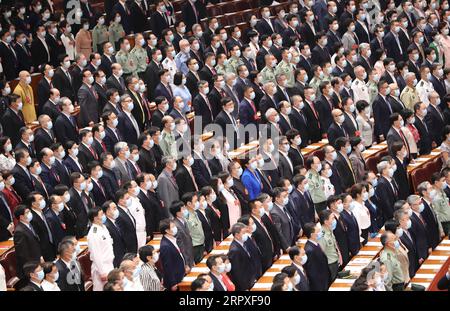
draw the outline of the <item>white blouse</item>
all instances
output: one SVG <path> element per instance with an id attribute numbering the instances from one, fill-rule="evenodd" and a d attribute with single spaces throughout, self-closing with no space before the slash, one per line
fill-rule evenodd
<path id="1" fill-rule="evenodd" d="M 52 283 L 44 279 L 41 283 L 41 287 L 42 287 L 44 291 L 61 291 L 57 283 L 56 282 Z"/>
<path id="2" fill-rule="evenodd" d="M 369 228 L 371 224 L 370 215 L 370 213 L 366 206 L 361 204 L 355 200 L 354 199 L 353 203 L 355 207 L 352 211 L 357 221 L 359 227 L 360 233 L 361 235 L 361 230 Z M 363 240 L 361 237 L 361 241 Z"/>

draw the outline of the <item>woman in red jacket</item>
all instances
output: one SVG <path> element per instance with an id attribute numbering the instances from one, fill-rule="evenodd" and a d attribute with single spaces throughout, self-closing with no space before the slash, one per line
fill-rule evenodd
<path id="1" fill-rule="evenodd" d="M 11 210 L 12 215 L 14 215 L 14 211 L 17 205 L 19 205 L 22 201 L 21 199 L 12 186 L 13 185 L 15 181 L 14 177 L 11 172 L 12 171 L 3 171 L 2 174 L 3 178 L 5 182 L 5 187 L 2 192 Z M 17 220 L 14 216 L 14 225 L 17 225 Z"/>

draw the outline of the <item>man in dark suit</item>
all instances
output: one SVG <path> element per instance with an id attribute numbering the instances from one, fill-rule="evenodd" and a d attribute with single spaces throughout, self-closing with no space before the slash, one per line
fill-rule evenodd
<path id="1" fill-rule="evenodd" d="M 427 231 L 427 225 L 425 219 L 422 214 L 424 209 L 424 206 L 420 197 L 416 195 L 410 195 L 408 198 L 408 202 L 413 212 L 410 218 L 411 220 L 411 225 L 410 232 L 413 239 L 415 243 L 416 255 L 417 255 L 418 265 L 422 264 L 423 262 L 428 256 L 431 251 L 431 246 L 429 238 Z"/>
<path id="2" fill-rule="evenodd" d="M 114 54 L 113 56 L 114 51 L 114 47 L 112 43 L 111 42 L 107 42 L 103 44 L 103 54 L 101 57 L 101 63 L 99 67 L 99 69 L 103 71 L 105 73 L 107 80 L 112 74 L 112 64 L 116 63 L 116 59 Z"/>
<path id="3" fill-rule="evenodd" d="M 52 233 L 46 217 L 43 211 L 46 205 L 45 200 L 43 196 L 37 192 L 31 192 L 27 198 L 29 203 L 31 207 L 31 212 L 33 216 L 31 221 L 31 225 L 38 237 L 42 256 L 45 261 L 53 261 L 56 256 L 56 247 L 54 244 L 53 234 Z"/>
<path id="4" fill-rule="evenodd" d="M 309 291 L 310 289 L 310 282 L 306 275 L 306 272 L 304 266 L 307 263 L 308 259 L 304 248 L 300 248 L 296 246 L 294 246 L 290 248 L 288 253 L 292 263 L 290 267 L 294 267 L 297 271 L 297 272 L 300 277 L 300 282 L 296 285 L 296 289 L 300 291 Z"/>
<path id="5" fill-rule="evenodd" d="M 52 88 L 51 90 L 50 88 L 49 98 L 44 104 L 42 108 L 42 114 L 49 116 L 53 124 L 55 123 L 57 118 L 61 113 L 59 106 L 60 92 L 57 88 Z"/>
<path id="6" fill-rule="evenodd" d="M 213 87 L 213 79 L 216 74 L 217 74 L 215 69 L 213 65 L 213 60 L 215 63 L 215 55 L 212 53 L 206 53 L 205 58 L 205 64 L 198 73 L 201 80 L 204 80 L 208 82 L 210 89 L 214 88 Z"/>
<path id="7" fill-rule="evenodd" d="M 341 137 L 347 138 L 349 137 L 343 125 L 344 117 L 344 113 L 339 109 L 334 109 L 332 112 L 333 118 L 333 122 L 328 129 L 327 135 L 329 142 L 331 146 L 335 146 L 336 140 Z"/>
<path id="8" fill-rule="evenodd" d="M 59 60 L 60 66 L 56 69 L 54 75 L 52 79 L 53 87 L 59 90 L 61 97 L 67 97 L 74 102 L 75 98 L 75 91 L 73 83 L 73 78 L 68 70 L 70 67 L 70 59 L 68 55 L 60 55 Z"/>
<path id="9" fill-rule="evenodd" d="M 251 216 L 243 216 L 242 218 L 248 217 L 247 221 L 249 224 L 251 218 L 256 226 L 256 229 L 253 231 L 252 236 L 256 244 L 261 252 L 261 258 L 262 270 L 263 272 L 270 268 L 276 255 L 272 239 L 267 229 L 261 219 L 265 212 L 264 208 L 259 200 L 253 200 L 248 203 L 251 212 Z M 246 224 L 245 220 L 243 223 Z"/>
<path id="10" fill-rule="evenodd" d="M 409 267 L 409 276 L 412 277 L 416 274 L 416 272 L 419 268 L 419 264 L 416 249 L 415 241 L 412 235 L 412 230 L 411 232 L 412 225 L 412 221 L 410 220 L 410 216 L 402 210 L 396 210 L 394 213 L 394 220 L 396 225 L 399 224 L 403 231 L 403 233 L 400 238 L 400 240 L 405 247 L 406 247 L 408 251 Z M 408 227 L 408 221 L 411 225 Z"/>
<path id="11" fill-rule="evenodd" d="M 117 219 L 117 224 L 121 232 L 122 232 L 125 244 L 125 249 L 126 253 L 130 252 L 135 253 L 137 252 L 137 245 L 136 224 L 136 220 L 131 214 L 128 208 L 131 199 L 128 193 L 125 189 L 121 189 L 117 191 L 115 196 L 118 207 L 119 212 L 119 216 Z"/>
<path id="12" fill-rule="evenodd" d="M 225 269 L 225 265 L 221 256 L 219 255 L 212 255 L 207 258 L 206 264 L 209 270 L 210 270 L 209 275 L 211 277 L 213 284 L 213 291 L 227 291 L 226 283 L 225 285 L 223 282 L 222 277 L 222 273 L 224 273 Z"/>
<path id="13" fill-rule="evenodd" d="M 118 63 L 113 63 L 111 66 L 111 70 L 112 74 L 109 77 L 106 82 L 106 85 L 108 89 L 114 88 L 119 94 L 121 96 L 125 93 L 126 89 L 126 87 L 124 79 L 122 76 L 123 72 L 122 66 Z"/>
<path id="14" fill-rule="evenodd" d="M 304 88 L 305 95 L 303 112 L 307 120 L 308 128 L 308 136 L 312 143 L 320 141 L 322 137 L 322 130 L 321 126 L 318 112 L 315 107 L 315 104 L 313 100 L 311 100 L 315 98 L 315 93 L 314 89 L 308 86 Z"/>
<path id="15" fill-rule="evenodd" d="M 304 266 L 309 282 L 310 290 L 315 291 L 325 291 L 329 288 L 330 273 L 328 267 L 328 262 L 327 257 L 321 248 L 318 242 L 322 235 L 321 229 L 313 223 L 309 223 L 305 225 L 304 230 L 305 234 L 308 239 L 305 245 L 304 249 L 308 259 Z"/>
<path id="16" fill-rule="evenodd" d="M 439 107 L 438 102 L 439 95 L 437 92 L 433 91 L 429 96 L 430 103 L 427 108 L 427 113 L 425 117 L 425 122 L 429 130 L 430 135 L 434 146 L 440 146 L 442 142 L 442 136 L 443 130 L 445 126 L 445 118 L 440 106 Z"/>
<path id="17" fill-rule="evenodd" d="M 393 215 L 393 208 L 394 204 L 398 199 L 398 186 L 394 178 L 393 180 L 394 172 L 392 168 L 391 169 L 391 164 L 387 161 L 381 161 L 377 166 L 378 173 L 382 176 L 378 180 L 378 185 L 376 188 L 375 193 L 379 199 L 377 207 L 381 209 L 383 219 L 383 223 L 389 219 L 391 219 Z"/>
<path id="18" fill-rule="evenodd" d="M 113 200 L 116 192 L 119 188 L 119 179 L 115 170 L 113 170 L 114 167 L 112 163 L 114 163 L 114 159 L 111 153 L 108 152 L 101 155 L 100 159 L 100 163 L 102 167 L 103 171 L 103 176 L 99 179 L 102 185 L 109 200 Z"/>
<path id="19" fill-rule="evenodd" d="M 432 141 L 430 132 L 425 121 L 425 117 L 427 114 L 427 107 L 425 103 L 417 103 L 414 105 L 415 119 L 414 125 L 419 132 L 420 138 L 417 144 L 420 154 L 429 154 L 432 149 Z"/>
<path id="20" fill-rule="evenodd" d="M 166 98 L 168 102 L 172 104 L 173 100 L 173 92 L 169 82 L 170 82 L 170 75 L 169 70 L 165 69 L 164 69 L 160 71 L 159 72 L 159 79 L 160 81 L 157 85 L 155 89 L 155 99 L 158 97 L 162 97 Z"/>
<path id="21" fill-rule="evenodd" d="M 352 165 L 348 157 L 351 151 L 351 147 L 348 139 L 344 137 L 341 137 L 336 140 L 335 144 L 335 148 L 337 152 L 337 158 L 333 164 L 338 172 L 341 179 L 340 181 L 342 189 L 347 189 L 356 183 L 356 178 L 353 169 Z"/>
<path id="22" fill-rule="evenodd" d="M 107 111 L 103 113 L 102 118 L 103 124 L 105 124 L 105 138 L 104 136 L 103 141 L 105 144 L 106 148 L 108 152 L 113 153 L 114 151 L 114 147 L 116 143 L 123 140 L 122 136 L 120 132 L 117 127 L 118 123 L 118 119 L 116 114 L 111 111 Z"/>
<path id="23" fill-rule="evenodd" d="M 329 52 L 326 47 L 325 43 L 327 39 L 325 32 L 320 32 L 316 34 L 315 38 L 316 44 L 312 50 L 311 53 L 311 61 L 313 64 L 322 66 L 325 63 L 330 61 L 331 60 Z"/>
<path id="24" fill-rule="evenodd" d="M 88 164 L 92 161 L 100 159 L 98 155 L 95 151 L 92 146 L 93 140 L 92 133 L 91 131 L 87 129 L 83 129 L 80 134 L 81 140 L 80 144 L 79 145 L 79 151 L 78 156 L 77 154 L 80 163 L 83 168 L 85 173 L 88 173 Z"/>
<path id="25" fill-rule="evenodd" d="M 121 2 L 122 1 L 118 1 L 113 7 L 112 12 L 112 16 L 115 16 L 118 12 L 121 18 L 121 23 L 123 27 L 126 34 L 129 34 L 132 30 L 132 18 L 128 5 L 125 1 Z"/>
<path id="26" fill-rule="evenodd" d="M 165 287 L 173 291 L 177 290 L 177 285 L 183 278 L 188 268 L 187 267 L 185 260 L 180 251 L 181 246 L 178 245 L 176 237 L 177 233 L 177 228 L 174 222 L 169 219 L 163 219 L 160 224 L 159 231 L 164 234 L 160 246 L 160 258 L 163 269 L 163 277 L 165 281 Z"/>
<path id="27" fill-rule="evenodd" d="M 48 64 L 46 65 L 42 65 L 40 69 L 40 71 L 43 76 L 39 82 L 37 86 L 38 108 L 38 114 L 42 113 L 42 108 L 49 98 L 50 94 L 50 90 L 53 86 L 52 81 L 52 77 L 54 76 L 54 72 L 53 68 L 49 65 Z"/>
<path id="28" fill-rule="evenodd" d="M 44 290 L 41 285 L 41 283 L 43 280 L 45 275 L 43 269 L 40 262 L 38 261 L 30 261 L 32 262 L 27 262 L 24 266 L 23 271 L 24 269 L 25 280 L 28 281 L 28 284 L 20 289 L 20 291 L 44 291 Z"/>
<path id="29" fill-rule="evenodd" d="M 256 262 L 260 263 L 259 253 L 254 251 L 249 247 L 249 243 L 247 243 L 249 234 L 247 226 L 238 222 L 231 227 L 231 232 L 234 238 L 231 243 L 229 251 L 227 255 L 232 265 L 231 275 L 230 276 L 238 291 L 247 290 L 253 287 L 254 284 L 262 272 L 257 270 L 257 266 Z"/>
<path id="30" fill-rule="evenodd" d="M 154 232 L 157 232 L 159 228 L 158 228 L 161 217 L 162 204 L 155 190 L 156 181 L 155 176 L 150 174 L 144 173 L 136 177 L 136 183 L 140 186 L 140 190 L 138 197 L 145 211 L 146 227 L 147 236 L 153 237 Z"/>
<path id="31" fill-rule="evenodd" d="M 275 28 L 270 19 L 270 15 L 271 15 L 269 7 L 263 6 L 260 10 L 261 15 L 262 17 L 257 23 L 255 27 L 260 35 L 271 35 L 275 32 Z"/>
<path id="32" fill-rule="evenodd" d="M 60 143 L 65 143 L 69 141 L 79 142 L 78 129 L 75 118 L 70 114 L 74 111 L 74 106 L 69 98 L 63 98 L 61 101 L 61 114 L 57 118 L 55 122 L 54 129 L 57 141 L 62 142 Z"/>
<path id="33" fill-rule="evenodd" d="M 107 218 L 105 225 L 108 230 L 113 241 L 113 247 L 114 259 L 113 263 L 115 268 L 119 267 L 121 261 L 126 252 L 125 249 L 125 244 L 122 232 L 121 233 L 120 229 L 117 224 L 117 220 L 119 216 L 119 212 L 117 206 L 114 202 L 110 201 L 106 201 L 102 206 L 102 210 L 103 210 Z"/>
<path id="34" fill-rule="evenodd" d="M 41 25 L 37 27 L 35 34 L 35 40 L 32 41 L 31 48 L 31 54 L 34 68 L 39 68 L 39 66 L 45 64 L 50 63 L 50 48 L 46 42 L 45 37 L 46 32 L 44 27 L 45 26 Z"/>
<path id="35" fill-rule="evenodd" d="M 41 159 L 41 173 L 39 176 L 42 180 L 47 188 L 48 194 L 53 194 L 53 189 L 56 185 L 60 183 L 60 179 L 53 166 L 56 161 L 56 158 L 50 148 L 46 147 L 40 151 L 39 156 Z"/>
<path id="36" fill-rule="evenodd" d="M 282 188 L 273 188 L 273 193 L 275 200 L 273 208 L 270 212 L 270 214 L 273 219 L 274 224 L 277 229 L 280 238 L 281 246 L 283 250 L 287 250 L 293 244 L 295 239 L 297 238 L 298 232 L 294 232 L 292 221 L 292 217 L 286 208 L 288 201 L 288 193 Z"/>
<path id="37" fill-rule="evenodd" d="M 18 221 L 14 234 L 14 242 L 16 261 L 16 269 L 17 277 L 22 280 L 26 277 L 23 267 L 26 263 L 32 261 L 37 261 L 39 262 L 43 260 L 41 250 L 39 237 L 30 223 L 33 217 L 30 209 L 24 205 L 18 205 L 14 212 L 15 217 Z"/>
<path id="38" fill-rule="evenodd" d="M 15 179 L 15 182 L 13 186 L 14 189 L 20 197 L 24 200 L 26 199 L 29 193 L 35 190 L 35 187 L 32 180 L 31 175 L 27 168 L 27 164 L 31 164 L 31 159 L 29 153 L 26 149 L 20 149 L 15 151 L 15 156 L 16 164 L 12 171 Z"/>
<path id="39" fill-rule="evenodd" d="M 397 169 L 395 171 L 393 177 L 398 186 L 398 199 L 402 200 L 406 200 L 406 199 L 410 192 L 409 189 L 410 189 L 408 179 L 407 173 L 406 169 L 408 161 L 407 154 L 407 150 L 403 142 L 396 141 L 392 144 L 391 151 Z"/>
<path id="40" fill-rule="evenodd" d="M 199 2 L 190 0 L 184 3 L 182 7 L 183 20 L 186 24 L 187 29 L 190 30 L 194 24 L 196 24 L 200 23 L 200 19 L 202 18 L 198 9 Z"/>
<path id="41" fill-rule="evenodd" d="M 145 31 L 149 30 L 148 19 L 147 13 L 145 9 L 143 1 L 141 2 L 134 2 L 130 3 L 129 10 L 130 10 L 130 14 L 132 17 L 132 28 L 135 34 L 136 33 L 141 33 Z"/>
<path id="42" fill-rule="evenodd" d="M 209 92 L 208 81 L 200 80 L 197 87 L 198 91 L 198 95 L 194 96 L 193 103 L 194 109 L 196 112 L 196 116 L 201 116 L 202 120 L 202 129 L 208 124 L 212 123 L 213 117 L 212 107 L 207 96 Z"/>
<path id="43" fill-rule="evenodd" d="M 101 167 L 99 162 L 94 160 L 87 165 L 87 169 L 90 174 L 93 187 L 91 191 L 91 194 L 94 200 L 96 206 L 103 206 L 103 204 L 107 201 L 108 197 L 103 186 L 100 180 L 100 179 L 103 175 L 103 171 Z"/>
<path id="44" fill-rule="evenodd" d="M 79 261 L 74 259 L 76 256 L 76 247 L 74 239 L 66 238 L 60 243 L 58 249 L 59 259 L 55 263 L 58 269 L 59 277 L 57 283 L 61 291 L 84 291 L 84 278 L 81 270 L 81 266 Z"/>
<path id="45" fill-rule="evenodd" d="M 190 154 L 185 154 L 180 160 L 180 164 L 175 174 L 175 177 L 178 185 L 180 198 L 184 194 L 188 192 L 194 192 L 200 190 L 195 180 L 192 170 L 191 163 L 193 166 L 194 160 Z"/>
<path id="46" fill-rule="evenodd" d="M 374 134 L 378 141 L 381 141 L 386 139 L 390 126 L 388 115 L 389 117 L 393 112 L 391 105 L 387 98 L 387 90 L 389 86 L 385 80 L 383 80 L 378 83 L 378 89 L 379 93 L 375 99 L 373 104 L 374 126 Z"/>
<path id="47" fill-rule="evenodd" d="M 3 29 L 0 33 L 1 40 L 0 43 L 0 51 L 1 63 L 6 80 L 10 81 L 16 79 L 18 76 L 18 72 L 19 59 L 17 54 L 11 44 L 12 39 L 11 34 L 8 29 Z"/>
<path id="48" fill-rule="evenodd" d="M 77 94 L 78 99 L 80 107 L 80 113 L 78 117 L 78 122 L 79 126 L 83 128 L 98 122 L 99 118 L 98 111 L 99 111 L 98 104 L 98 95 L 93 86 L 94 80 L 93 74 L 90 70 L 86 69 L 82 71 L 82 84 Z"/>
<path id="49" fill-rule="evenodd" d="M 152 14 L 150 19 L 151 23 L 150 27 L 154 34 L 159 38 L 161 38 L 162 31 L 165 29 L 169 28 L 169 22 L 168 17 L 166 14 L 166 8 L 164 2 L 165 1 L 157 1 L 156 5 L 156 9 L 154 13 Z"/>
<path id="50" fill-rule="evenodd" d="M 140 132 L 139 126 L 135 118 L 132 113 L 133 103 L 132 98 L 128 95 L 123 95 L 121 103 L 122 111 L 118 117 L 118 123 L 117 127 L 121 135 L 123 140 L 131 144 L 137 144 L 137 139 Z"/>
<path id="51" fill-rule="evenodd" d="M 45 210 L 44 215 L 51 232 L 53 240 L 54 251 L 56 255 L 58 245 L 67 234 L 65 229 L 66 227 L 63 221 L 63 217 L 62 213 L 64 208 L 64 204 L 63 197 L 56 195 L 52 195 L 49 200 L 49 208 Z"/>
<path id="52" fill-rule="evenodd" d="M 85 179 L 83 175 L 78 172 L 74 172 L 76 173 L 72 173 L 70 179 L 71 179 L 72 187 L 69 191 L 70 197 L 70 201 L 67 203 L 77 216 L 76 229 L 76 237 L 84 237 L 88 232 L 88 216 L 87 216 L 89 200 L 84 190 L 86 186 Z"/>
<path id="53" fill-rule="evenodd" d="M 401 45 L 398 33 L 400 28 L 399 21 L 397 20 L 391 20 L 390 25 L 390 31 L 385 35 L 383 39 L 383 43 L 386 48 L 386 56 L 395 60 L 401 60 L 405 59 L 404 55 L 406 54 Z"/>
<path id="54" fill-rule="evenodd" d="M 1 124 L 3 128 L 3 134 L 11 139 L 12 145 L 15 146 L 19 143 L 20 139 L 20 135 L 19 130 L 25 126 L 23 114 L 21 110 L 23 105 L 21 98 L 17 94 L 12 94 L 8 96 L 10 102 L 9 106 L 4 113 L 1 119 Z"/>
<path id="55" fill-rule="evenodd" d="M 437 215 L 432 202 L 433 198 L 431 196 L 432 191 L 434 188 L 430 182 L 426 181 L 417 186 L 417 191 L 420 196 L 422 196 L 422 202 L 424 206 L 422 214 L 424 220 L 426 224 L 426 229 L 429 243 L 431 248 L 434 249 L 438 246 L 440 242 L 445 235 L 442 226 L 437 217 Z M 439 175 L 437 176 L 432 176 L 431 182 L 435 183 L 436 179 L 440 179 Z"/>

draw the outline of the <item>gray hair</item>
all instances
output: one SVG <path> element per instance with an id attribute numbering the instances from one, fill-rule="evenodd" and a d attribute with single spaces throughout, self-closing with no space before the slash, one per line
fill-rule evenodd
<path id="1" fill-rule="evenodd" d="M 129 94 L 124 94 L 120 97 L 120 101 L 121 103 L 127 99 L 131 97 L 130 96 Z"/>
<path id="2" fill-rule="evenodd" d="M 388 161 L 383 161 L 377 164 L 377 169 L 378 173 L 382 174 L 383 170 L 389 165 Z"/>
<path id="3" fill-rule="evenodd" d="M 407 198 L 407 202 L 410 206 L 411 205 L 418 201 L 419 199 L 420 201 L 420 196 L 413 194 L 411 196 L 410 194 Z"/>
<path id="4" fill-rule="evenodd" d="M 127 146 L 129 145 L 125 142 L 121 141 L 121 142 L 116 143 L 114 147 L 114 152 L 116 156 L 121 150 Z"/>
<path id="5" fill-rule="evenodd" d="M 235 235 L 238 234 L 244 229 L 247 227 L 246 225 L 240 222 L 238 222 L 234 224 L 231 229 L 231 233 L 233 236 L 237 236 Z"/>
<path id="6" fill-rule="evenodd" d="M 266 111 L 265 116 L 267 120 L 268 120 L 271 115 L 275 112 L 278 113 L 276 110 L 277 109 L 271 108 L 270 108 Z"/>
<path id="7" fill-rule="evenodd" d="M 421 195 L 424 193 L 422 192 L 426 192 L 428 187 L 430 184 L 430 182 L 426 181 L 425 181 L 421 183 L 417 186 L 417 192 Z"/>
<path id="8" fill-rule="evenodd" d="M 169 163 L 176 160 L 175 159 L 173 156 L 164 156 L 161 161 L 164 167 Z"/>

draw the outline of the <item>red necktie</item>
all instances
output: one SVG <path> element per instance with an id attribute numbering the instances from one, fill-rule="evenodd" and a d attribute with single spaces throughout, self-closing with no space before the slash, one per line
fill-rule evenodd
<path id="1" fill-rule="evenodd" d="M 93 146 L 89 146 L 89 149 L 95 160 L 99 159 L 98 158 L 97 154 L 96 153 L 92 147 Z"/>
<path id="2" fill-rule="evenodd" d="M 102 141 L 101 144 L 104 152 L 106 152 L 107 151 L 105 143 Z"/>

